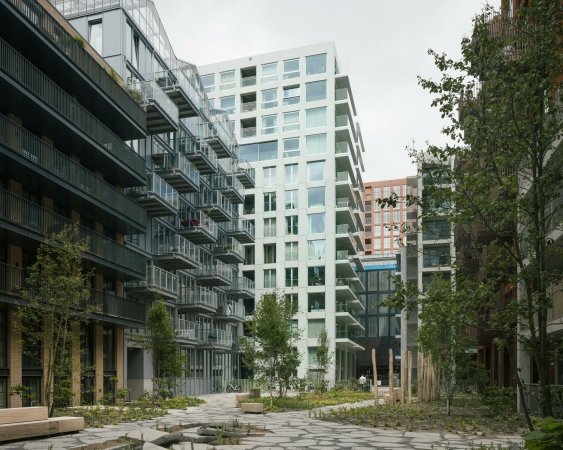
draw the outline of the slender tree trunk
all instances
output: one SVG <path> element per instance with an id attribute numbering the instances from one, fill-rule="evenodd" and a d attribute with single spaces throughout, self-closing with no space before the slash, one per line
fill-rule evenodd
<path id="1" fill-rule="evenodd" d="M 508 350 L 509 362 L 515 374 L 518 388 L 519 392 L 520 401 L 524 414 L 528 427 L 530 431 L 534 431 L 533 425 L 530 417 L 528 408 L 525 402 L 524 391 L 523 385 L 520 376 L 519 372 L 517 369 L 512 352 L 511 344 L 507 344 Z M 507 342 L 511 342 L 508 339 Z"/>
<path id="2" fill-rule="evenodd" d="M 271 360 L 270 367 L 270 410 L 272 410 L 273 404 L 273 394 L 272 390 L 273 386 L 273 365 Z"/>

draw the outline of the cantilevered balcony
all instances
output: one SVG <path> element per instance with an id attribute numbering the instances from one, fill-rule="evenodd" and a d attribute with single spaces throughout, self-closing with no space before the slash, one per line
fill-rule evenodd
<path id="1" fill-rule="evenodd" d="M 358 349 L 359 350 L 364 348 L 358 343 L 358 338 L 357 333 L 349 330 L 337 330 L 335 333 L 335 342 L 337 347 L 342 347 Z"/>
<path id="2" fill-rule="evenodd" d="M 340 250 L 346 250 L 350 252 L 354 252 L 356 248 L 356 244 L 355 239 L 350 227 L 346 224 L 341 224 L 336 226 L 336 232 L 335 236 L 337 249 Z"/>
<path id="3" fill-rule="evenodd" d="M 222 223 L 221 226 L 225 231 L 228 236 L 234 238 L 241 243 L 245 244 L 254 243 L 255 241 L 255 227 L 253 223 L 248 220 L 243 218 L 238 218 L 240 219 L 235 219 L 230 222 Z"/>
<path id="4" fill-rule="evenodd" d="M 202 343 L 198 348 L 205 349 L 214 349 L 218 348 L 224 350 L 228 350 L 232 348 L 233 342 L 233 335 L 223 330 L 218 329 L 214 329 L 200 328 L 200 336 L 198 340 Z"/>
<path id="5" fill-rule="evenodd" d="M 153 265 L 147 267 L 146 280 L 130 281 L 125 283 L 126 292 L 136 297 L 143 298 L 149 297 L 154 299 L 155 293 L 159 294 L 168 299 L 176 299 L 179 293 L 178 286 L 178 276 L 172 273 Z"/>
<path id="6" fill-rule="evenodd" d="M 336 172 L 336 194 L 338 198 L 346 198 L 350 200 L 355 202 L 355 197 L 352 185 L 352 180 L 350 176 L 348 171 Z"/>
<path id="7" fill-rule="evenodd" d="M 215 322 L 226 322 L 230 323 L 243 322 L 245 321 L 245 310 L 243 305 L 239 305 L 237 302 L 233 301 L 226 300 L 219 303 L 216 313 L 213 318 Z"/>
<path id="8" fill-rule="evenodd" d="M 182 210 L 180 213 L 180 221 L 179 234 L 195 244 L 211 244 L 216 242 L 218 238 L 218 228 L 216 223 L 205 214 L 200 211 L 194 211 Z"/>
<path id="9" fill-rule="evenodd" d="M 213 252 L 214 257 L 225 263 L 230 264 L 240 264 L 244 262 L 244 249 L 242 245 L 236 239 L 232 238 L 221 239 L 214 247 Z"/>
<path id="10" fill-rule="evenodd" d="M 336 299 L 340 301 L 357 301 L 358 299 L 356 295 L 356 288 L 354 284 L 350 279 L 346 278 L 336 278 L 335 289 Z"/>
<path id="11" fill-rule="evenodd" d="M 337 322 L 346 325 L 348 329 L 357 330 L 364 330 L 364 327 L 359 323 L 358 318 L 358 312 L 345 303 L 337 303 L 336 306 L 336 314 L 335 314 Z"/>
<path id="12" fill-rule="evenodd" d="M 154 80 L 134 82 L 128 85 L 128 89 L 136 93 L 140 99 L 140 104 L 147 110 L 147 128 L 148 134 L 158 134 L 176 131 L 178 127 L 179 117 L 178 108 L 174 103 L 162 90 Z"/>
<path id="13" fill-rule="evenodd" d="M 149 215 L 155 217 L 171 216 L 178 213 L 179 201 L 179 197 L 178 192 L 174 189 L 160 177 L 154 173 L 149 173 L 147 176 L 147 182 L 146 186 L 129 188 L 126 191 L 129 196 L 134 199 L 140 204 L 145 207 Z"/>
<path id="14" fill-rule="evenodd" d="M 210 289 L 200 286 L 185 286 L 187 287 L 182 287 L 180 295 L 177 300 L 177 306 L 180 311 L 184 313 L 213 313 L 217 310 L 218 304 L 218 294 Z"/>
<path id="15" fill-rule="evenodd" d="M 209 184 L 213 190 L 217 190 L 223 194 L 231 203 L 238 204 L 244 202 L 245 194 L 245 189 L 241 181 L 233 174 L 220 174 L 208 175 L 207 178 Z"/>
<path id="16" fill-rule="evenodd" d="M 161 236 L 153 239 L 153 253 L 160 266 L 174 270 L 179 269 L 193 269 L 198 267 L 200 256 L 200 251 L 198 246 L 190 242 L 186 239 L 177 235 L 175 236 Z"/>
<path id="17" fill-rule="evenodd" d="M 26 238 L 30 238 L 39 241 L 43 241 L 45 237 L 53 233 L 62 231 L 65 226 L 77 226 L 79 239 L 89 239 L 88 249 L 85 256 L 89 259 L 110 268 L 127 274 L 133 277 L 142 277 L 145 273 L 145 258 L 140 254 L 84 227 L 80 226 L 65 218 L 0 188 L 0 227 Z"/>
<path id="18" fill-rule="evenodd" d="M 251 189 L 255 187 L 255 170 L 248 162 L 239 160 L 233 160 L 233 167 L 232 171 L 235 175 L 241 182 L 244 187 L 248 189 Z"/>
<path id="19" fill-rule="evenodd" d="M 247 298 L 249 299 L 255 297 L 255 282 L 245 277 L 239 277 L 233 279 L 231 284 L 226 291 L 229 296 L 234 298 L 243 299 Z"/>
<path id="20" fill-rule="evenodd" d="M 200 324 L 182 319 L 175 319 L 173 322 L 175 331 L 178 339 L 197 342 L 199 341 L 200 331 L 199 333 Z"/>
<path id="21" fill-rule="evenodd" d="M 218 110 L 212 110 L 209 122 L 201 121 L 198 123 L 197 134 L 207 142 L 220 158 L 233 157 L 234 145 L 236 142 L 230 126 L 230 120 L 228 116 L 224 111 Z"/>
<path id="22" fill-rule="evenodd" d="M 217 155 L 213 149 L 208 144 L 201 140 L 189 136 L 178 138 L 178 151 L 186 156 L 187 159 L 192 162 L 202 175 L 216 173 L 218 169 L 217 162 Z"/>
<path id="23" fill-rule="evenodd" d="M 347 198 L 336 198 L 336 206 L 335 210 L 336 214 L 336 220 L 337 224 L 347 224 L 352 232 L 356 230 L 356 222 L 354 214 L 353 205 L 354 207 L 353 201 Z"/>
<path id="24" fill-rule="evenodd" d="M 335 142 L 335 158 L 336 168 L 337 172 L 348 172 L 350 176 L 351 185 L 356 186 L 355 171 L 356 173 L 355 167 L 354 152 L 350 150 L 350 146 L 348 142 Z"/>
<path id="25" fill-rule="evenodd" d="M 336 258 L 335 262 L 336 266 L 336 273 L 338 277 L 344 277 L 342 278 L 350 277 L 355 277 L 355 272 L 350 259 L 351 254 L 346 250 L 337 250 L 336 253 Z"/>
<path id="26" fill-rule="evenodd" d="M 154 171 L 173 188 L 180 194 L 199 191 L 200 179 L 198 170 L 182 153 L 160 153 L 158 154 L 153 154 L 152 157 L 154 164 Z"/>
<path id="27" fill-rule="evenodd" d="M 218 191 L 214 191 L 206 189 L 196 194 L 188 194 L 196 206 L 196 209 L 203 211 L 213 220 L 220 222 L 226 222 L 232 220 L 235 214 L 235 210 L 231 202 L 230 202 Z"/>
<path id="28" fill-rule="evenodd" d="M 179 119 L 197 116 L 201 106 L 201 97 L 189 80 L 185 73 L 180 69 L 174 69 L 154 74 L 156 81 L 162 90 L 167 94 L 177 107 L 179 112 Z"/>
<path id="29" fill-rule="evenodd" d="M 233 277 L 231 267 L 218 260 L 214 260 L 212 263 L 204 265 L 200 265 L 200 267 L 194 271 L 196 278 L 201 285 L 208 286 L 229 286 Z"/>

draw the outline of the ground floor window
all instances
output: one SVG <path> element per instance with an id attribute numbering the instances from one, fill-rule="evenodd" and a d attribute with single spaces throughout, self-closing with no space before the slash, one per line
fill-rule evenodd
<path id="1" fill-rule="evenodd" d="M 30 389 L 23 395 L 22 402 L 22 407 L 29 407 L 34 406 L 41 402 L 42 381 L 42 377 L 22 377 L 22 385 Z"/>

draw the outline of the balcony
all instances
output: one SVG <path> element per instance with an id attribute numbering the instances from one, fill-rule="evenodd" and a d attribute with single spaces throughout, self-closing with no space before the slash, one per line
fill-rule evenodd
<path id="1" fill-rule="evenodd" d="M 227 223 L 223 223 L 222 226 L 228 236 L 234 238 L 241 243 L 246 244 L 255 243 L 255 227 L 253 223 L 248 220 L 243 218 L 239 218 Z"/>
<path id="2" fill-rule="evenodd" d="M 336 215 L 336 220 L 337 224 L 347 224 L 351 231 L 356 231 L 356 227 L 357 225 L 353 208 L 353 203 L 350 199 L 346 198 L 336 198 L 336 207 L 335 211 Z"/>
<path id="3" fill-rule="evenodd" d="M 450 268 L 451 261 L 450 249 L 448 245 L 447 247 L 439 247 L 433 248 L 429 247 L 424 249 L 423 254 L 423 268 Z"/>
<path id="4" fill-rule="evenodd" d="M 197 194 L 190 194 L 195 200 L 196 208 L 203 211 L 213 220 L 217 222 L 224 222 L 231 221 L 234 217 L 235 211 L 233 206 L 219 191 L 205 190 Z"/>
<path id="5" fill-rule="evenodd" d="M 210 264 L 204 265 L 200 265 L 200 267 L 194 271 L 196 278 L 201 285 L 206 286 L 229 286 L 233 277 L 232 268 L 220 261 L 216 260 Z"/>
<path id="6" fill-rule="evenodd" d="M 143 297 L 154 298 L 156 292 L 157 293 L 168 299 L 176 299 L 179 293 L 178 286 L 178 276 L 170 272 L 164 270 L 156 266 L 152 265 L 147 268 L 145 280 L 129 281 L 124 284 L 127 293 L 132 294 L 136 297 Z"/>
<path id="7" fill-rule="evenodd" d="M 140 204 L 146 208 L 148 215 L 155 217 L 159 217 L 175 215 L 178 213 L 179 201 L 179 197 L 178 192 L 162 179 L 154 173 L 148 173 L 146 186 L 129 188 L 126 189 L 126 193 Z"/>
<path id="8" fill-rule="evenodd" d="M 196 192 L 199 190 L 200 180 L 199 172 L 195 166 L 181 153 L 160 153 L 158 154 L 153 154 L 152 157 L 154 164 L 154 171 L 173 188 L 178 192 L 182 194 L 192 192 Z"/>
<path id="9" fill-rule="evenodd" d="M 214 349 L 219 348 L 224 350 L 228 350 L 232 348 L 233 344 L 233 335 L 223 330 L 215 329 L 210 329 L 200 328 L 200 334 L 199 341 L 203 344 L 197 348 L 208 349 Z"/>
<path id="10" fill-rule="evenodd" d="M 353 146 L 349 142 L 345 140 L 346 141 L 335 141 L 335 154 L 336 164 L 339 170 L 347 171 L 353 176 L 356 163 L 357 163 L 356 156 Z"/>
<path id="11" fill-rule="evenodd" d="M 336 303 L 336 320 L 342 324 L 346 324 L 348 329 L 359 330 L 364 330 L 364 328 L 358 321 L 358 312 L 345 303 Z"/>
<path id="12" fill-rule="evenodd" d="M 346 224 L 336 225 L 336 232 L 335 236 L 336 240 L 336 245 L 339 250 L 346 250 L 350 252 L 354 252 L 356 248 L 355 242 L 355 238 L 352 232 L 350 227 Z"/>
<path id="13" fill-rule="evenodd" d="M 244 262 L 244 249 L 242 245 L 236 239 L 232 238 L 221 239 L 221 243 L 217 243 L 213 250 L 213 254 L 215 258 L 227 264 L 240 264 Z"/>
<path id="14" fill-rule="evenodd" d="M 64 136 L 63 146 L 82 149 L 79 153 L 83 164 L 91 167 L 100 165 L 99 157 L 107 166 L 107 175 L 120 180 L 121 186 L 129 186 L 137 184 L 145 178 L 145 161 L 93 115 L 1 39 L 0 40 L 0 92 L 4 93 L 3 102 L 11 105 L 11 111 L 25 123 L 49 124 L 52 135 Z"/>
<path id="15" fill-rule="evenodd" d="M 251 189 L 255 187 L 255 169 L 248 162 L 244 161 L 233 160 L 233 166 L 232 171 L 246 189 Z"/>
<path id="16" fill-rule="evenodd" d="M 241 181 L 233 174 L 216 174 L 207 176 L 207 180 L 212 189 L 220 192 L 232 203 L 236 204 L 244 202 L 245 194 L 245 189 Z"/>
<path id="17" fill-rule="evenodd" d="M 163 236 L 154 238 L 152 252 L 155 256 L 155 260 L 163 267 L 173 270 L 193 269 L 198 267 L 200 256 L 200 252 L 199 247 L 180 236 Z"/>
<path id="18" fill-rule="evenodd" d="M 253 127 L 242 127 L 241 130 L 241 137 L 243 138 L 247 138 L 256 137 L 257 129 L 255 126 Z"/>
<path id="19" fill-rule="evenodd" d="M 65 182 L 60 184 L 68 188 L 67 183 L 77 189 L 83 194 L 86 194 L 92 204 L 101 209 L 108 207 L 114 210 L 123 222 L 127 222 L 136 231 L 145 232 L 146 226 L 146 213 L 145 209 L 113 186 L 54 148 L 41 139 L 35 136 L 6 117 L 0 114 L 0 147 L 4 147 L 10 158 L 22 163 L 17 166 L 12 166 L 13 162 L 8 162 L 5 168 L 8 173 L 17 171 L 23 173 L 22 165 L 32 167 L 31 173 L 39 173 L 43 170 Z"/>
<path id="20" fill-rule="evenodd" d="M 43 241 L 45 236 L 62 231 L 65 226 L 76 226 L 78 230 L 78 239 L 89 239 L 86 257 L 91 260 L 118 271 L 123 272 L 133 277 L 142 277 L 145 273 L 145 258 L 140 254 L 84 227 L 78 225 L 67 219 L 0 188 L 0 227 L 35 240 Z"/>
<path id="21" fill-rule="evenodd" d="M 243 305 L 239 305 L 237 302 L 231 301 L 225 301 L 219 303 L 216 313 L 213 318 L 215 322 L 226 322 L 230 323 L 243 322 L 245 321 L 245 310 Z"/>
<path id="22" fill-rule="evenodd" d="M 208 144 L 200 140 L 194 139 L 196 138 L 186 136 L 184 137 L 178 138 L 178 151 L 186 156 L 189 161 L 194 164 L 201 175 L 216 173 L 218 169 L 217 162 L 217 155 Z"/>
<path id="23" fill-rule="evenodd" d="M 155 73 L 155 79 L 162 91 L 165 92 L 178 109 L 178 115 L 180 119 L 197 116 L 201 106 L 201 98 L 199 94 L 193 86 L 184 72 L 180 68 L 171 70 Z"/>
<path id="24" fill-rule="evenodd" d="M 218 236 L 218 228 L 216 223 L 206 215 L 199 211 L 194 211 L 182 210 L 180 213 L 180 226 L 178 232 L 190 241 L 196 244 L 211 244 L 216 243 Z"/>
<path id="25" fill-rule="evenodd" d="M 255 297 L 255 282 L 245 277 L 239 277 L 233 279 L 231 284 L 226 291 L 229 296 L 234 298 L 241 299 L 250 299 Z"/>
<path id="26" fill-rule="evenodd" d="M 233 145 L 234 137 L 230 128 L 230 123 L 228 115 L 224 112 L 219 110 L 213 110 L 210 122 L 202 122 L 198 124 L 198 130 L 197 134 L 215 151 L 220 158 L 233 157 Z"/>
<path id="27" fill-rule="evenodd" d="M 247 112 L 251 112 L 256 111 L 256 101 L 251 101 L 253 102 L 241 103 L 241 105 L 240 112 L 243 113 Z"/>
<path id="28" fill-rule="evenodd" d="M 338 198 L 346 198 L 355 203 L 355 197 L 352 185 L 352 180 L 350 176 L 348 171 L 336 172 L 336 194 Z"/>
<path id="29" fill-rule="evenodd" d="M 256 85 L 256 76 L 251 76 L 247 77 L 242 77 L 241 80 L 241 87 L 245 87 L 252 86 Z"/>
<path id="30" fill-rule="evenodd" d="M 342 301 L 349 301 L 358 302 L 358 298 L 356 295 L 356 288 L 354 284 L 350 279 L 346 278 L 336 278 L 335 287 L 335 291 L 337 300 Z"/>
<path id="31" fill-rule="evenodd" d="M 184 313 L 214 313 L 218 306 L 218 294 L 210 289 L 199 286 L 194 286 L 182 287 L 180 295 L 177 300 L 177 306 L 180 311 Z"/>
<path id="32" fill-rule="evenodd" d="M 198 342 L 199 340 L 200 331 L 199 333 L 200 324 L 182 319 L 176 319 L 172 321 L 178 339 Z"/>
<path id="33" fill-rule="evenodd" d="M 364 348 L 358 344 L 358 336 L 356 333 L 349 330 L 337 330 L 335 333 L 335 341 L 338 347 L 339 346 L 352 348 L 361 349 Z"/>
<path id="34" fill-rule="evenodd" d="M 335 260 L 337 276 L 344 278 L 349 277 L 355 277 L 355 271 L 350 261 L 350 253 L 346 250 L 340 250 L 336 252 Z"/>
<path id="35" fill-rule="evenodd" d="M 178 127 L 179 119 L 178 107 L 174 103 L 162 90 L 154 80 L 140 81 L 129 84 L 127 88 L 141 98 L 140 104 L 147 110 L 147 130 L 148 134 L 159 134 L 176 131 Z"/>
<path id="36" fill-rule="evenodd" d="M 351 118 L 352 117 L 350 113 L 349 108 L 337 104 L 335 107 L 335 139 L 339 142 L 347 142 L 351 147 L 352 152 L 356 141 L 357 141 L 357 137 L 354 125 Z"/>

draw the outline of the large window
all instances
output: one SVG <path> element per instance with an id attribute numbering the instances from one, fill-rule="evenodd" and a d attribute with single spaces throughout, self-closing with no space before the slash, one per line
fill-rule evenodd
<path id="1" fill-rule="evenodd" d="M 308 260 L 322 260 L 326 259 L 326 242 L 323 238 L 323 240 L 308 240 Z"/>
<path id="2" fill-rule="evenodd" d="M 327 83 L 326 80 L 316 82 L 306 83 L 306 102 L 311 102 L 315 101 L 326 100 Z"/>
<path id="3" fill-rule="evenodd" d="M 298 235 L 298 216 L 286 216 L 286 235 Z"/>
<path id="4" fill-rule="evenodd" d="M 318 338 L 320 334 L 324 329 L 325 331 L 325 319 L 309 319 L 308 322 L 308 338 Z"/>
<path id="5" fill-rule="evenodd" d="M 202 83 L 204 87 L 205 92 L 208 93 L 213 93 L 215 90 L 215 83 L 214 74 L 207 74 L 209 75 L 204 75 L 200 77 Z"/>
<path id="6" fill-rule="evenodd" d="M 380 187 L 376 187 L 374 190 L 374 198 L 377 199 L 381 198 L 381 189 Z"/>
<path id="7" fill-rule="evenodd" d="M 299 255 L 298 249 L 299 243 L 297 242 L 286 242 L 285 245 L 285 261 L 298 261 L 298 253 Z"/>
<path id="8" fill-rule="evenodd" d="M 308 365 L 311 366 L 316 366 L 317 364 L 317 357 L 316 359 L 317 351 L 317 347 L 309 347 L 308 350 Z"/>
<path id="9" fill-rule="evenodd" d="M 276 194 L 275 192 L 272 192 L 268 193 L 264 193 L 264 212 L 276 211 Z"/>
<path id="10" fill-rule="evenodd" d="M 325 286 L 325 266 L 319 266 L 317 267 L 308 267 L 308 286 Z M 324 309 L 324 294 L 322 294 L 322 305 L 322 309 Z M 319 307 L 314 309 L 320 309 Z"/>
<path id="11" fill-rule="evenodd" d="M 298 268 L 294 267 L 296 268 L 286 268 L 285 271 L 285 287 L 297 287 L 298 285 Z"/>
<path id="12" fill-rule="evenodd" d="M 264 84 L 278 81 L 278 74 L 277 63 L 272 63 L 270 64 L 266 64 L 262 65 L 262 74 L 261 83 Z"/>
<path id="13" fill-rule="evenodd" d="M 236 71 L 233 70 L 229 71 L 220 73 L 220 91 L 227 90 L 235 88 L 235 72 Z"/>
<path id="14" fill-rule="evenodd" d="M 276 184 L 276 167 L 265 167 L 263 170 L 263 185 L 266 186 L 275 186 Z"/>
<path id="15" fill-rule="evenodd" d="M 262 103 L 261 108 L 264 109 L 268 109 L 278 107 L 277 93 L 277 89 L 268 89 L 270 90 L 266 90 L 262 91 Z"/>
<path id="16" fill-rule="evenodd" d="M 325 154 L 327 150 L 327 134 L 317 134 L 313 135 L 306 136 L 306 154 L 308 155 Z"/>
<path id="17" fill-rule="evenodd" d="M 317 187 L 313 188 L 308 188 L 308 208 L 315 207 L 321 207 L 325 206 L 325 187 Z"/>
<path id="18" fill-rule="evenodd" d="M 264 264 L 269 264 L 276 263 L 276 244 L 265 244 L 264 247 Z"/>
<path id="19" fill-rule="evenodd" d="M 325 161 L 315 161 L 307 163 L 307 172 L 308 182 L 325 181 L 326 176 L 325 171 Z"/>
<path id="20" fill-rule="evenodd" d="M 289 79 L 296 78 L 300 77 L 300 70 L 299 59 L 291 59 L 293 60 L 288 60 L 283 62 L 284 71 L 283 78 L 284 80 Z"/>
<path id="21" fill-rule="evenodd" d="M 234 96 L 231 96 L 227 97 L 222 97 L 220 100 L 220 108 L 226 112 L 228 114 L 234 114 L 235 110 L 235 98 Z"/>
<path id="22" fill-rule="evenodd" d="M 239 147 L 240 151 L 240 160 L 251 162 L 272 160 L 278 158 L 278 140 L 272 141 L 251 144 L 242 145 Z"/>
<path id="23" fill-rule="evenodd" d="M 286 185 L 291 184 L 297 184 L 298 182 L 298 164 L 290 164 L 285 166 L 285 183 Z"/>
<path id="24" fill-rule="evenodd" d="M 300 101 L 300 86 L 299 85 L 295 86 L 287 86 L 283 88 L 283 106 L 298 104 Z"/>
<path id="25" fill-rule="evenodd" d="M 264 237 L 275 237 L 276 235 L 276 218 L 265 218 L 264 221 Z"/>
<path id="26" fill-rule="evenodd" d="M 267 289 L 272 289 L 276 288 L 276 270 L 274 269 L 264 269 L 264 288 Z"/>
<path id="27" fill-rule="evenodd" d="M 296 111 L 292 112 L 284 113 L 284 122 L 283 131 L 285 132 L 296 131 L 300 129 L 299 116 L 299 111 Z"/>
<path id="28" fill-rule="evenodd" d="M 327 69 L 326 54 L 322 54 L 318 55 L 306 56 L 306 74 L 307 76 L 326 73 Z"/>
<path id="29" fill-rule="evenodd" d="M 306 128 L 308 129 L 322 127 L 327 126 L 327 107 L 322 107 L 320 108 L 306 109 Z"/>
<path id="30" fill-rule="evenodd" d="M 299 139 L 300 138 L 291 138 L 289 139 L 284 139 L 283 144 L 284 142 L 284 150 L 283 157 L 285 158 L 296 157 L 300 156 Z"/>
<path id="31" fill-rule="evenodd" d="M 316 214 L 308 214 L 308 234 L 326 233 L 325 218 L 325 213 L 320 213 Z"/>
<path id="32" fill-rule="evenodd" d="M 298 190 L 287 190 L 289 191 L 285 191 L 285 209 L 288 210 L 298 209 Z"/>
<path id="33" fill-rule="evenodd" d="M 261 134 L 264 135 L 272 134 L 277 133 L 278 128 L 277 127 L 278 122 L 277 121 L 278 118 L 277 115 L 272 115 L 268 116 L 263 116 L 262 119 L 262 127 Z"/>
<path id="34" fill-rule="evenodd" d="M 101 20 L 96 22 L 89 22 L 89 42 L 96 52 L 103 56 L 103 33 L 102 24 Z"/>

